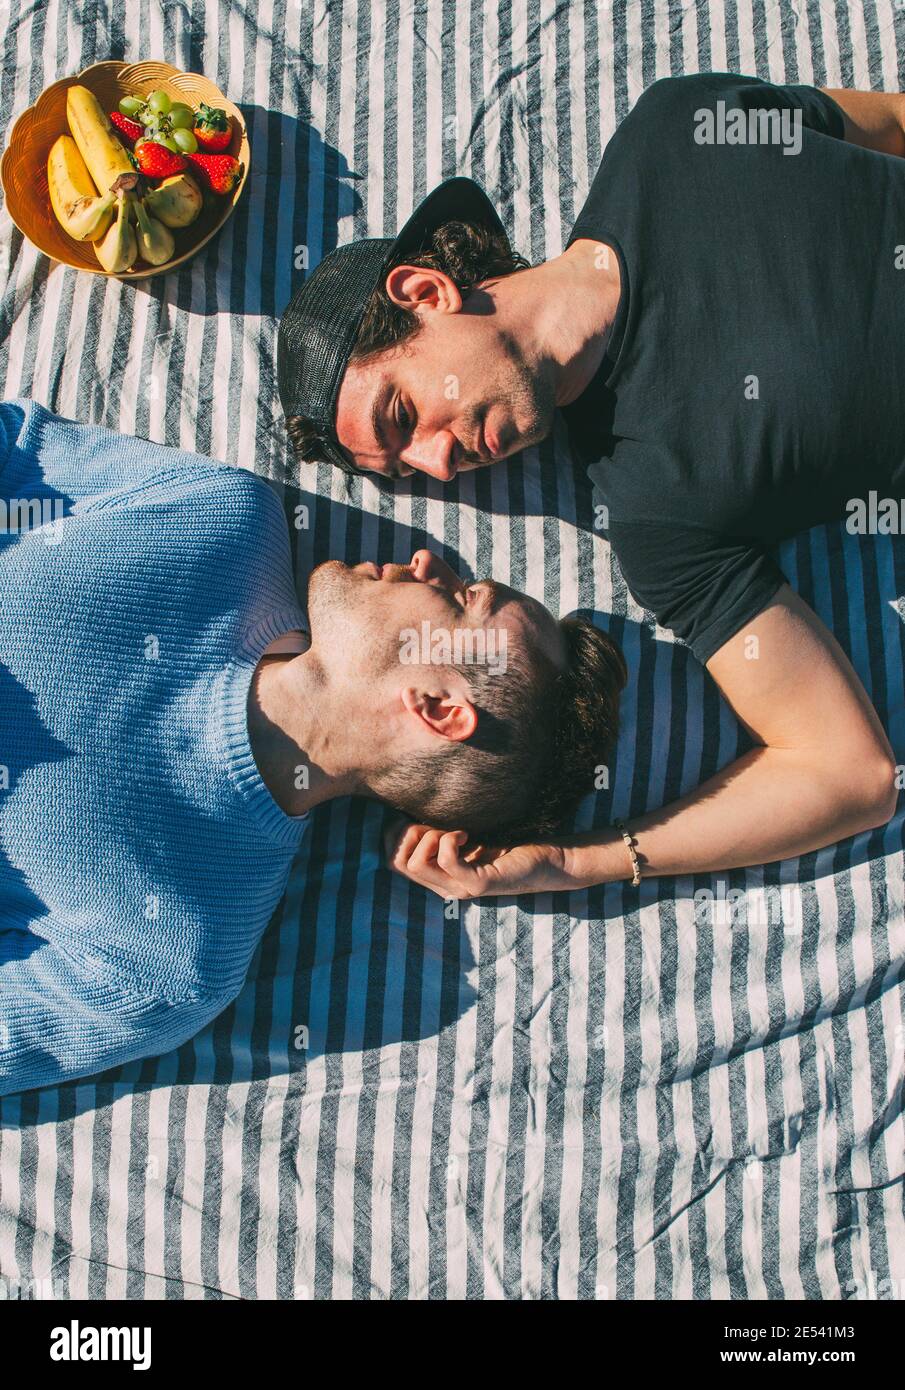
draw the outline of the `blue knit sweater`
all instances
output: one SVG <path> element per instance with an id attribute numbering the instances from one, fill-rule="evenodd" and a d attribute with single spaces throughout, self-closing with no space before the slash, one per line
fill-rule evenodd
<path id="1" fill-rule="evenodd" d="M 288 533 L 279 499 L 264 480 L 189 454 L 58 417 L 25 399 L 0 405 L 0 1095 L 63 1081 L 168 1050 L 186 1041 L 225 1008 L 242 987 L 253 952 L 283 892 L 306 819 L 285 816 L 262 782 L 248 744 L 246 706 L 251 676 L 265 646 L 284 631 L 305 626 L 292 581 Z"/>

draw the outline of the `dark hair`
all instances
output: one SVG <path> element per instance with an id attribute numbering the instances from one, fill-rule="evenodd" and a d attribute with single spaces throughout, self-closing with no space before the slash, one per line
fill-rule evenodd
<path id="1" fill-rule="evenodd" d="M 600 768 L 606 765 L 616 744 L 620 695 L 628 676 L 622 651 L 609 636 L 582 617 L 570 617 L 559 623 L 566 645 L 566 666 L 560 670 L 542 653 L 521 651 L 503 674 L 494 674 L 485 666 L 458 668 L 469 680 L 479 722 L 472 740 L 446 744 L 440 753 L 410 758 L 392 768 L 374 787 L 375 794 L 415 820 L 443 829 L 463 829 L 498 846 L 553 837 L 563 829 L 582 798 L 593 788 Z"/>
<path id="2" fill-rule="evenodd" d="M 530 267 L 527 260 L 510 249 L 506 237 L 484 226 L 464 221 L 449 221 L 435 229 L 429 247 L 415 256 L 400 254 L 387 265 L 382 279 L 369 298 L 350 360 L 359 361 L 375 356 L 413 337 L 420 327 L 420 320 L 414 312 L 396 305 L 390 298 L 385 287 L 386 274 L 397 265 L 408 264 L 442 271 L 453 281 L 463 298 L 484 281 L 505 276 Z M 316 461 L 322 456 L 323 442 L 319 427 L 308 417 L 296 415 L 286 418 L 286 430 L 298 461 Z M 367 472 L 350 461 L 339 465 L 346 472 L 359 475 Z"/>

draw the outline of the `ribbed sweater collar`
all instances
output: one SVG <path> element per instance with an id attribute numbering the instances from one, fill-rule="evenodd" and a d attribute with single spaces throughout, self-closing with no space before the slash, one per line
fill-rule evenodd
<path id="1" fill-rule="evenodd" d="M 264 835 L 276 844 L 292 847 L 300 844 L 308 818 L 307 814 L 297 817 L 288 816 L 276 803 L 261 776 L 252 753 L 248 733 L 247 704 L 252 677 L 261 655 L 269 643 L 292 629 L 308 629 L 300 609 L 288 607 L 274 612 L 247 633 L 233 660 L 225 669 L 220 687 L 218 719 L 229 776 L 250 814 Z"/>

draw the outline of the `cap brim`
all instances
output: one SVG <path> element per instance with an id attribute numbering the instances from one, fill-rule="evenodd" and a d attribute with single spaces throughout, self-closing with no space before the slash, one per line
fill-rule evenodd
<path id="1" fill-rule="evenodd" d="M 508 235 L 496 211 L 483 189 L 473 180 L 464 176 L 456 176 L 442 183 L 423 199 L 398 234 L 387 253 L 386 262 L 396 259 L 399 254 L 417 254 L 424 249 L 436 229 L 445 222 L 453 220 L 472 221 L 488 227 L 508 240 Z"/>

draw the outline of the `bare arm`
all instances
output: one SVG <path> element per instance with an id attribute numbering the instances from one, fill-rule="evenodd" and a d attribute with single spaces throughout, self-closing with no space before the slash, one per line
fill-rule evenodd
<path id="1" fill-rule="evenodd" d="M 683 798 L 632 823 L 643 874 L 652 875 L 715 871 L 763 863 L 806 853 L 886 822 L 894 812 L 896 797 L 893 753 L 864 689 L 834 637 L 788 585 L 754 622 L 713 655 L 706 666 L 729 703 L 759 745 Z M 843 110 L 846 141 L 885 153 L 905 156 L 905 94 L 824 88 Z M 607 878 L 626 875 L 626 851 L 621 839 L 611 836 L 609 845 L 575 846 L 572 871 L 589 883 L 602 868 Z M 749 660 L 746 643 L 753 634 L 758 638 L 759 656 Z"/>
<path id="2" fill-rule="evenodd" d="M 897 797 L 893 753 L 863 687 L 834 637 L 787 584 L 759 616 L 715 653 L 706 666 L 732 708 L 758 745 L 687 795 L 668 806 L 630 822 L 644 875 L 712 872 L 800 855 L 887 822 L 893 814 Z M 625 845 L 612 834 L 608 843 L 571 842 L 571 875 L 587 884 L 627 876 Z"/>
<path id="3" fill-rule="evenodd" d="M 862 685 L 832 634 L 787 585 L 756 621 L 719 650 L 706 665 L 728 702 L 759 745 L 685 797 L 632 823 L 643 872 L 651 875 L 716 871 L 762 863 L 806 853 L 889 820 L 896 804 L 893 753 Z M 905 156 L 905 94 L 824 88 L 843 110 L 846 141 L 885 153 Z M 582 879 L 605 854 L 619 878 L 624 876 L 626 855 L 623 843 L 613 837 L 609 846 L 576 848 L 574 868 Z M 748 660 L 745 643 L 752 634 L 759 638 L 759 657 Z"/>
<path id="4" fill-rule="evenodd" d="M 905 156 L 905 95 L 897 93 L 882 93 L 843 89 L 822 88 L 842 109 L 845 122 L 845 138 L 848 142 L 889 154 Z"/>
<path id="5" fill-rule="evenodd" d="M 873 707 L 849 662 L 831 633 L 788 585 L 783 585 L 765 609 L 709 659 L 706 666 L 734 711 L 758 745 L 681 799 L 629 822 L 643 877 L 715 872 L 795 857 L 888 822 L 897 800 L 893 754 Z M 464 834 L 415 825 L 393 828 L 387 838 L 387 856 L 395 869 L 447 898 L 577 889 L 631 877 L 630 857 L 618 830 L 598 830 L 553 844 L 523 845 L 507 851 L 470 851 Z"/>
<path id="6" fill-rule="evenodd" d="M 894 812 L 896 797 L 892 750 L 865 692 L 838 643 L 813 612 L 787 585 L 757 619 L 716 653 L 706 665 L 728 702 L 759 745 L 688 795 L 632 823 L 643 873 L 650 875 L 716 871 L 762 863 L 806 853 L 886 822 Z M 846 141 L 885 153 L 905 156 L 905 94 L 825 89 L 843 110 Z M 581 879 L 602 868 L 624 877 L 626 854 L 622 841 L 612 836 L 609 846 L 575 846 L 572 869 Z M 752 634 L 759 639 L 759 657 L 748 659 L 745 644 Z"/>

